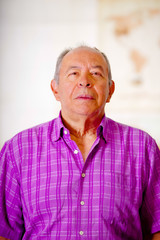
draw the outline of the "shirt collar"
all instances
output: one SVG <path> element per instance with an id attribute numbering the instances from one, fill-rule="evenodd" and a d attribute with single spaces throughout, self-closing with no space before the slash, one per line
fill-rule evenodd
<path id="1" fill-rule="evenodd" d="M 61 116 L 61 112 L 60 110 L 59 116 L 55 119 L 53 120 L 55 121 L 53 127 L 51 139 L 54 141 L 58 141 L 63 135 L 65 133 L 66 135 L 69 134 L 69 131 L 63 124 Z"/>
<path id="2" fill-rule="evenodd" d="M 64 133 L 67 137 L 67 135 L 70 135 L 69 131 L 64 125 L 62 121 L 61 114 L 61 110 L 58 117 L 58 118 L 55 119 L 55 123 L 53 127 L 52 135 L 52 139 L 53 141 L 57 141 L 62 137 L 63 137 Z M 100 124 L 97 130 L 97 136 L 102 137 L 103 137 L 106 142 L 107 142 L 107 141 L 109 137 L 109 128 L 108 124 L 109 122 L 109 118 L 108 118 L 104 115 Z"/>
<path id="3" fill-rule="evenodd" d="M 106 120 L 107 120 L 105 116 L 106 115 L 104 115 L 99 126 L 97 130 L 97 136 L 103 137 L 105 141 L 107 141 L 105 133 L 106 131 L 105 132 L 106 128 Z"/>
<path id="4" fill-rule="evenodd" d="M 104 138 L 106 142 L 108 142 L 112 140 L 114 129 L 115 131 L 115 121 L 113 121 L 113 120 L 109 118 L 104 115 L 103 119 L 102 120 L 100 125 L 102 128 L 101 132 L 102 131 L 103 138 Z"/>

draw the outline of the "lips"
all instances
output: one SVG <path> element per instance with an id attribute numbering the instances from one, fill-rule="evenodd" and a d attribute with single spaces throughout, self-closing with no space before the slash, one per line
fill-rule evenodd
<path id="1" fill-rule="evenodd" d="M 86 94 L 81 94 L 77 96 L 76 99 L 89 100 L 94 100 L 94 97 L 92 95 Z"/>

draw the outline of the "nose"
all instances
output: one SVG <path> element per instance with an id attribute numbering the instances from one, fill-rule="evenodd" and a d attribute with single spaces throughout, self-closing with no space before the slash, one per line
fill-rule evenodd
<path id="1" fill-rule="evenodd" d="M 92 86 L 91 79 L 88 77 L 83 77 L 79 79 L 78 83 L 78 87 L 85 87 L 90 88 Z"/>
<path id="2" fill-rule="evenodd" d="M 81 82 L 77 84 L 79 85 L 77 86 L 82 87 L 91 87 L 91 84 L 89 83 L 85 84 Z"/>

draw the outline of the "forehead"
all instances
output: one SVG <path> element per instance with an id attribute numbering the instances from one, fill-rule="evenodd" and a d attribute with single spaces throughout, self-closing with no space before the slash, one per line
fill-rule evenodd
<path id="1" fill-rule="evenodd" d="M 82 47 L 70 51 L 70 52 L 65 55 L 61 63 L 61 69 L 67 67 L 74 65 L 90 66 L 94 66 L 98 65 L 102 66 L 102 67 L 107 69 L 107 63 L 105 59 L 102 54 L 95 49 L 94 49 L 87 47 Z"/>

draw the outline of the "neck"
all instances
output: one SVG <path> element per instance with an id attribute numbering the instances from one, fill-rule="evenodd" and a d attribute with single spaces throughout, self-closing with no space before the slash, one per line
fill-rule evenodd
<path id="1" fill-rule="evenodd" d="M 76 118 L 70 117 L 66 117 L 62 112 L 62 120 L 64 124 L 70 132 L 70 134 L 78 138 L 78 137 L 82 137 L 89 134 L 90 135 L 95 135 L 97 131 L 97 129 L 103 117 L 103 115 L 101 116 L 90 117 L 82 116 Z"/>

